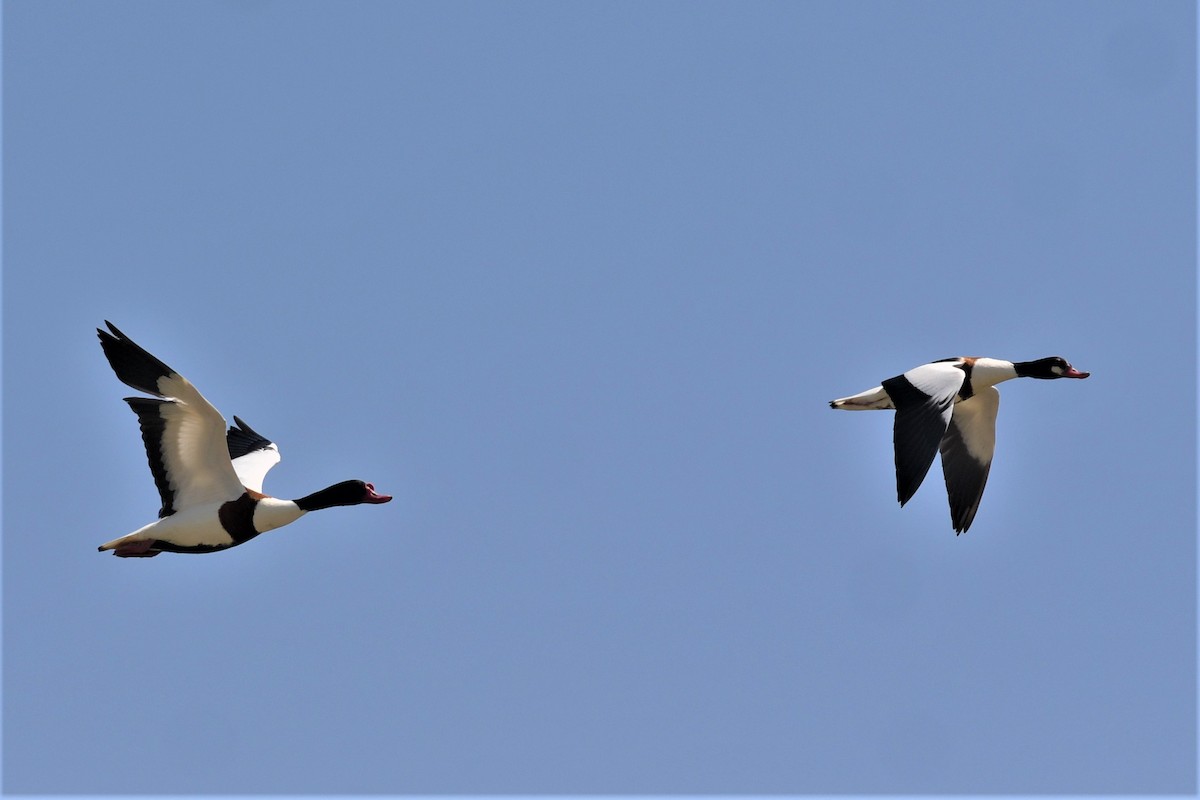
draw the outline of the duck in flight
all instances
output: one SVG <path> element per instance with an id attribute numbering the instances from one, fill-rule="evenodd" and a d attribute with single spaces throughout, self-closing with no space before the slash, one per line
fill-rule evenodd
<path id="1" fill-rule="evenodd" d="M 984 490 L 993 457 L 999 394 L 994 385 L 1010 379 L 1024 377 L 1041 379 L 1088 378 L 1090 373 L 1078 371 L 1061 357 L 1050 357 L 1027 362 L 1012 362 L 993 358 L 958 357 L 928 363 L 882 382 L 881 386 L 830 402 L 831 408 L 847 410 L 895 409 L 894 440 L 898 500 L 902 506 L 915 494 L 940 449 L 952 520 L 956 533 L 967 532 L 975 516 Z"/>
<path id="2" fill-rule="evenodd" d="M 289 524 L 308 512 L 335 506 L 387 503 L 393 497 L 376 493 L 372 484 L 357 480 L 341 482 L 296 500 L 282 500 L 261 493 L 264 476 L 280 459 L 278 447 L 234 416 L 235 426 L 226 430 L 225 420 L 188 380 L 129 339 L 107 320 L 108 331 L 97 329 L 102 349 L 117 377 L 131 388 L 155 396 L 124 398 L 138 417 L 150 467 L 163 504 L 157 520 L 133 532 L 99 546 L 99 551 L 110 550 L 119 557 L 154 557 L 161 552 L 206 553 L 235 547 L 264 532 Z"/>

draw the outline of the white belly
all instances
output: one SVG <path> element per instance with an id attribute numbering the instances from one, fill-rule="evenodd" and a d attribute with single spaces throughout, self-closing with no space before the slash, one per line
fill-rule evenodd
<path id="1" fill-rule="evenodd" d="M 227 546 L 233 544 L 233 539 L 222 527 L 219 517 L 221 503 L 194 507 L 155 521 L 122 538 L 128 540 L 145 540 L 160 539 L 178 545 L 187 547 L 200 546 Z"/>

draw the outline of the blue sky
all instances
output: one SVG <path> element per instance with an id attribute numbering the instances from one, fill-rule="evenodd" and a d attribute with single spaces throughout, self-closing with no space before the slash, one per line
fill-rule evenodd
<path id="1" fill-rule="evenodd" d="M 11 793 L 1190 793 L 1196 790 L 1196 368 L 1195 11 L 1191 2 L 526 3 L 35 2 L 4 3 L 4 791 Z M 95 552 L 97 544 L 149 522 L 159 506 L 135 424 L 92 330 L 106 318 L 187 377 L 218 407 L 278 441 L 284 457 L 265 489 L 288 498 L 355 476 L 397 497 L 391 505 L 330 509 L 223 554 L 120 560 Z M 834 414 L 826 403 L 934 358 L 958 355 L 1024 359 L 1063 354 L 1092 379 L 1004 384 L 995 465 L 971 532 L 955 538 L 937 471 L 904 510 L 895 503 L 889 414 Z"/>

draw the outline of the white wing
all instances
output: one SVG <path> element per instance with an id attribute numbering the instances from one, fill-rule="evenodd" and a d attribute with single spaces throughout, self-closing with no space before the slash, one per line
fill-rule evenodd
<path id="1" fill-rule="evenodd" d="M 163 517 L 194 506 L 237 499 L 244 491 L 230 460 L 225 441 L 225 421 L 219 412 L 182 376 L 136 344 L 109 322 L 110 332 L 98 330 L 103 350 L 118 378 L 129 386 L 160 398 L 129 397 L 125 399 L 138 416 L 151 471 L 163 502 L 158 516 Z"/>
<path id="2" fill-rule="evenodd" d="M 940 446 L 943 470 L 954 528 L 960 534 L 969 528 L 978 509 L 989 473 L 995 446 L 995 424 L 998 412 L 999 394 L 994 387 L 983 387 L 971 397 L 954 406 L 952 420 Z"/>
<path id="3" fill-rule="evenodd" d="M 230 427 L 226 435 L 229 454 L 232 459 L 232 464 L 240 481 L 249 489 L 261 493 L 265 475 L 281 458 L 278 448 L 274 443 L 252 429 L 235 414 L 234 419 L 236 427 Z"/>
<path id="4" fill-rule="evenodd" d="M 902 377 L 929 399 L 939 402 L 953 402 L 965 379 L 966 373 L 961 367 L 962 359 L 955 359 L 928 363 L 905 372 Z"/>
<path id="5" fill-rule="evenodd" d="M 955 399 L 965 379 L 965 372 L 957 366 L 962 361 L 955 359 L 951 361 L 929 363 L 884 381 L 882 385 L 896 408 L 896 418 L 894 424 L 894 444 L 898 500 L 902 506 L 913 496 L 923 481 L 936 455 L 951 418 Z"/>

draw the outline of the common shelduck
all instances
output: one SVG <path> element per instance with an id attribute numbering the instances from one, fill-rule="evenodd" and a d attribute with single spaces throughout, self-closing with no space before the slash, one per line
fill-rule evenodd
<path id="1" fill-rule="evenodd" d="M 357 480 L 341 482 L 296 500 L 281 500 L 261 493 L 264 475 L 280 460 L 278 447 L 234 416 L 236 426 L 226 431 L 224 418 L 189 381 L 128 338 L 107 320 L 108 331 L 97 329 L 103 351 L 119 380 L 131 387 L 156 397 L 124 397 L 138 417 L 151 471 L 162 501 L 158 520 L 98 547 L 121 557 L 152 557 L 161 552 L 206 553 L 235 547 L 264 532 L 289 524 L 307 512 L 337 506 L 387 503 L 393 497 L 376 493 L 372 484 Z"/>
<path id="2" fill-rule="evenodd" d="M 990 358 L 956 357 L 925 364 L 882 382 L 881 386 L 829 403 L 833 409 L 856 410 L 895 409 L 894 442 L 898 499 L 902 507 L 915 494 L 940 449 L 952 520 L 956 534 L 967 531 L 976 515 L 993 458 L 999 394 L 994 385 L 1019 376 L 1041 379 L 1087 378 L 1090 373 L 1078 371 L 1061 357 L 1049 357 L 1027 362 L 1013 362 Z"/>

